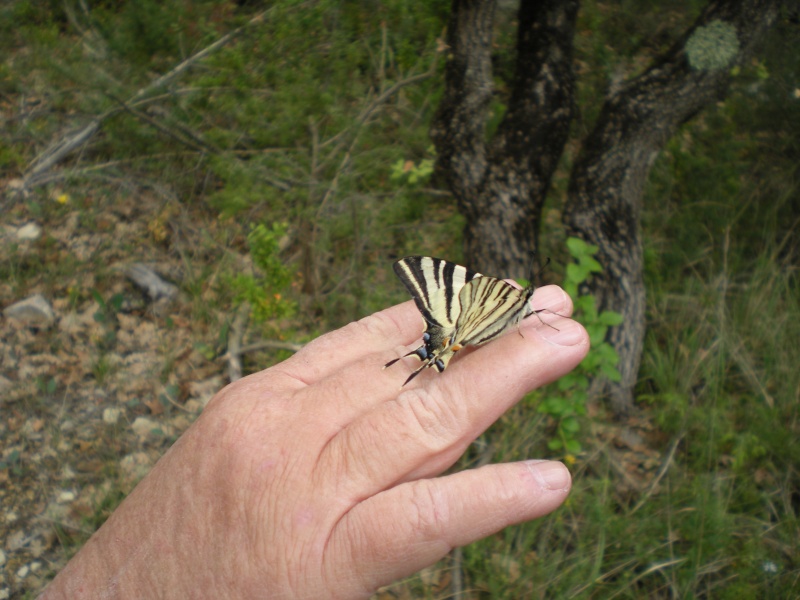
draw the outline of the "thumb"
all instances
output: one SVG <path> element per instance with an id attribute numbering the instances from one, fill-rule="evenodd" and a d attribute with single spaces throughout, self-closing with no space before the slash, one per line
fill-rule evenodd
<path id="1" fill-rule="evenodd" d="M 491 465 L 438 478 L 407 482 L 373 496 L 354 507 L 339 523 L 333 533 L 326 554 L 334 561 L 351 558 L 341 569 L 351 569 L 354 564 L 359 569 L 364 593 L 370 594 L 379 587 L 416 572 L 442 558 L 454 547 L 462 546 L 492 534 L 510 525 L 537 518 L 550 513 L 564 502 L 571 487 L 571 476 L 566 467 L 557 461 L 533 461 Z"/>

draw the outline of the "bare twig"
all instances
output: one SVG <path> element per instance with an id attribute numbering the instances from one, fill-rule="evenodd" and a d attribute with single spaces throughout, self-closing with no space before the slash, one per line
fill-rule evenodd
<path id="1" fill-rule="evenodd" d="M 401 89 L 405 87 L 432 77 L 435 73 L 436 60 L 427 72 L 412 76 L 398 82 L 391 86 L 379 95 L 362 110 L 352 128 L 353 133 L 346 151 L 345 146 L 347 141 L 344 136 L 339 142 L 328 154 L 329 159 L 337 155 L 344 150 L 344 155 L 330 184 L 325 192 L 316 212 L 316 216 L 311 234 L 311 244 L 315 243 L 317 237 L 320 221 L 325 207 L 329 201 L 336 193 L 341 175 L 345 172 L 350 164 L 351 157 L 354 150 L 363 126 L 374 112 L 384 103 Z M 323 165 L 328 160 L 322 160 Z"/>
<path id="2" fill-rule="evenodd" d="M 143 112 L 134 108 L 127 102 L 118 98 L 109 95 L 126 111 L 182 144 L 186 145 L 202 153 L 211 152 L 209 153 L 218 154 L 219 150 L 204 140 L 199 133 L 182 128 L 181 133 L 176 132 L 159 122 L 155 119 Z"/>
<path id="3" fill-rule="evenodd" d="M 165 85 L 175 79 L 195 63 L 203 59 L 226 44 L 248 28 L 256 24 L 260 24 L 273 9 L 267 9 L 254 17 L 244 25 L 227 34 L 212 44 L 187 59 L 146 87 L 141 89 L 129 101 L 134 102 L 154 90 Z"/>
<path id="4" fill-rule="evenodd" d="M 348 152 L 352 151 L 358 138 L 362 126 L 374 112 L 379 107 L 404 87 L 426 80 L 434 76 L 436 72 L 436 61 L 434 61 L 429 70 L 424 73 L 411 76 L 403 80 L 397 82 L 380 94 L 364 108 L 357 118 L 354 125 L 350 129 L 356 130 L 349 145 Z M 337 156 L 342 150 L 346 143 L 346 139 L 339 139 L 338 144 L 329 152 L 328 157 Z M 334 137 L 338 139 L 347 137 L 340 133 Z M 321 146 L 329 144 L 331 140 L 329 140 Z"/>
<path id="5" fill-rule="evenodd" d="M 184 406 L 180 404 L 173 399 L 171 397 L 169 393 L 165 393 L 160 396 L 166 399 L 171 405 L 180 410 L 189 414 L 194 414 L 194 411 L 188 409 Z"/>
<path id="6" fill-rule="evenodd" d="M 232 382 L 236 381 L 242 377 L 242 364 L 241 359 L 242 353 L 241 349 L 242 343 L 250 313 L 251 307 L 249 303 L 245 302 L 240 305 L 232 324 L 228 342 L 228 349 L 224 357 L 228 363 L 228 368 L 229 380 Z"/>
<path id="7" fill-rule="evenodd" d="M 460 546 L 453 549 L 452 554 L 451 583 L 451 597 L 455 600 L 462 600 L 464 597 L 464 590 L 462 566 L 463 558 L 462 548 Z"/>
<path id="8" fill-rule="evenodd" d="M 60 140 L 38 155 L 32 162 L 26 175 L 25 180 L 26 186 L 32 185 L 41 175 L 68 155 L 74 150 L 88 141 L 99 130 L 101 122 L 112 113 L 108 111 L 96 119 L 72 136 Z"/>
<path id="9" fill-rule="evenodd" d="M 674 455 L 679 445 L 685 434 L 684 432 L 672 441 L 665 457 L 658 472 L 648 488 L 634 507 L 627 516 L 631 516 L 639 510 L 646 502 L 653 493 L 655 489 L 668 470 L 673 461 Z"/>

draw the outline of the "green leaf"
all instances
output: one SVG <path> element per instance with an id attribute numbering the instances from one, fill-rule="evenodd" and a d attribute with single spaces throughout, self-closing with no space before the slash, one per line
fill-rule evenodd
<path id="1" fill-rule="evenodd" d="M 621 381 L 621 375 L 616 367 L 612 365 L 606 364 L 601 364 L 600 368 L 603 373 L 610 381 L 617 382 Z"/>
<path id="2" fill-rule="evenodd" d="M 598 320 L 603 324 L 609 326 L 615 326 L 621 324 L 624 320 L 622 314 L 612 311 L 604 311 L 598 316 Z"/>
<path id="3" fill-rule="evenodd" d="M 585 271 L 578 264 L 574 263 L 568 263 L 566 269 L 566 279 L 571 282 L 576 283 L 580 283 L 584 281 L 585 275 Z"/>
<path id="4" fill-rule="evenodd" d="M 607 332 L 607 327 L 603 325 L 595 324 L 586 324 L 585 327 L 589 335 L 590 340 L 590 344 L 593 346 L 601 344 L 604 340 Z"/>
<path id="5" fill-rule="evenodd" d="M 573 417 L 567 417 L 562 421 L 560 426 L 564 432 L 572 434 L 576 433 L 580 430 L 580 426 L 577 420 Z"/>
<path id="6" fill-rule="evenodd" d="M 588 256 L 581 257 L 581 266 L 587 270 L 587 272 L 602 272 L 602 265 L 597 261 L 595 259 Z"/>
<path id="7" fill-rule="evenodd" d="M 603 362 L 613 365 L 617 365 L 619 361 L 619 357 L 613 346 L 606 342 L 599 345 L 597 349 L 597 355 L 601 358 Z"/>
<path id="8" fill-rule="evenodd" d="M 557 396 L 552 396 L 543 402 L 540 406 L 539 411 L 557 418 L 569 410 L 569 406 L 564 398 Z"/>
<path id="9" fill-rule="evenodd" d="M 92 296 L 99 305 L 103 308 L 107 305 L 106 304 L 105 300 L 102 296 L 99 291 L 93 288 L 90 291 L 90 292 Z"/>
<path id="10" fill-rule="evenodd" d="M 567 237 L 566 244 L 571 255 L 576 258 L 584 253 L 583 250 L 587 244 L 582 239 L 574 237 Z"/>
<path id="11" fill-rule="evenodd" d="M 571 237 L 567 239 L 567 245 L 573 257 L 580 259 L 581 257 L 594 255 L 598 252 L 599 248 L 598 246 L 590 244 L 579 238 Z"/>
<path id="12" fill-rule="evenodd" d="M 566 243 L 571 255 L 576 258 L 579 258 L 588 254 L 589 255 L 593 254 L 597 251 L 596 247 L 590 245 L 582 239 L 575 237 L 569 237 L 566 241 Z M 595 247 L 594 251 L 591 250 Z"/>
<path id="13" fill-rule="evenodd" d="M 115 312 L 119 312 L 124 302 L 124 297 L 122 293 L 118 293 L 114 295 L 109 299 L 109 305 L 111 309 Z"/>
<path id="14" fill-rule="evenodd" d="M 576 385 L 577 381 L 576 382 L 577 375 L 574 371 L 556 381 L 556 385 L 557 389 L 562 392 L 570 389 Z"/>
<path id="15" fill-rule="evenodd" d="M 391 165 L 390 170 L 390 179 L 394 181 L 400 181 L 404 178 L 405 174 L 404 166 L 406 161 L 401 158 Z"/>
<path id="16" fill-rule="evenodd" d="M 576 383 L 575 388 L 572 392 L 573 403 L 580 403 L 586 401 L 586 396 L 583 390 L 588 390 L 590 384 L 589 379 L 585 375 L 581 374 L 576 377 Z"/>
<path id="17" fill-rule="evenodd" d="M 577 312 L 586 313 L 591 310 L 593 310 L 594 304 L 594 299 L 590 296 L 581 296 L 573 300 L 574 307 Z"/>

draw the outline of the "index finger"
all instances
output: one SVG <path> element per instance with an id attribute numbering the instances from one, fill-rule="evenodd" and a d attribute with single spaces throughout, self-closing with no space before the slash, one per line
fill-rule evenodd
<path id="1" fill-rule="evenodd" d="M 418 310 L 412 301 L 407 301 L 361 319 L 337 330 L 323 335 L 308 344 L 290 358 L 270 369 L 288 376 L 297 382 L 298 388 L 315 384 L 369 355 L 380 353 L 386 353 L 401 344 L 409 344 L 420 337 L 424 328 L 424 323 Z"/>

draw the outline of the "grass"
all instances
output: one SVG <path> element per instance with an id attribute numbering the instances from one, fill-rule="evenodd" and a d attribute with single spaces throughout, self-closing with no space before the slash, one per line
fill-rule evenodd
<path id="1" fill-rule="evenodd" d="M 684 282 L 687 294 L 651 296 L 651 326 L 644 363 L 640 400 L 647 400 L 646 423 L 608 424 L 602 417 L 591 422 L 585 452 L 573 467 L 575 486 L 566 506 L 542 521 L 515 526 L 464 549 L 462 562 L 473 597 L 499 598 L 544 597 L 574 598 L 745 597 L 790 598 L 797 588 L 800 527 L 794 505 L 799 483 L 800 448 L 796 442 L 799 417 L 800 372 L 797 368 L 800 312 L 796 270 L 776 259 L 773 249 L 757 257 L 746 284 L 732 282 L 737 278 L 726 270 L 707 280 L 696 278 Z M 522 404 L 505 415 L 488 435 L 494 446 L 494 461 L 545 455 L 549 423 Z M 631 427 L 649 442 L 620 448 L 623 430 Z M 436 572 L 443 579 L 453 566 L 445 560 Z M 413 590 L 425 589 L 425 584 L 405 582 Z"/>

